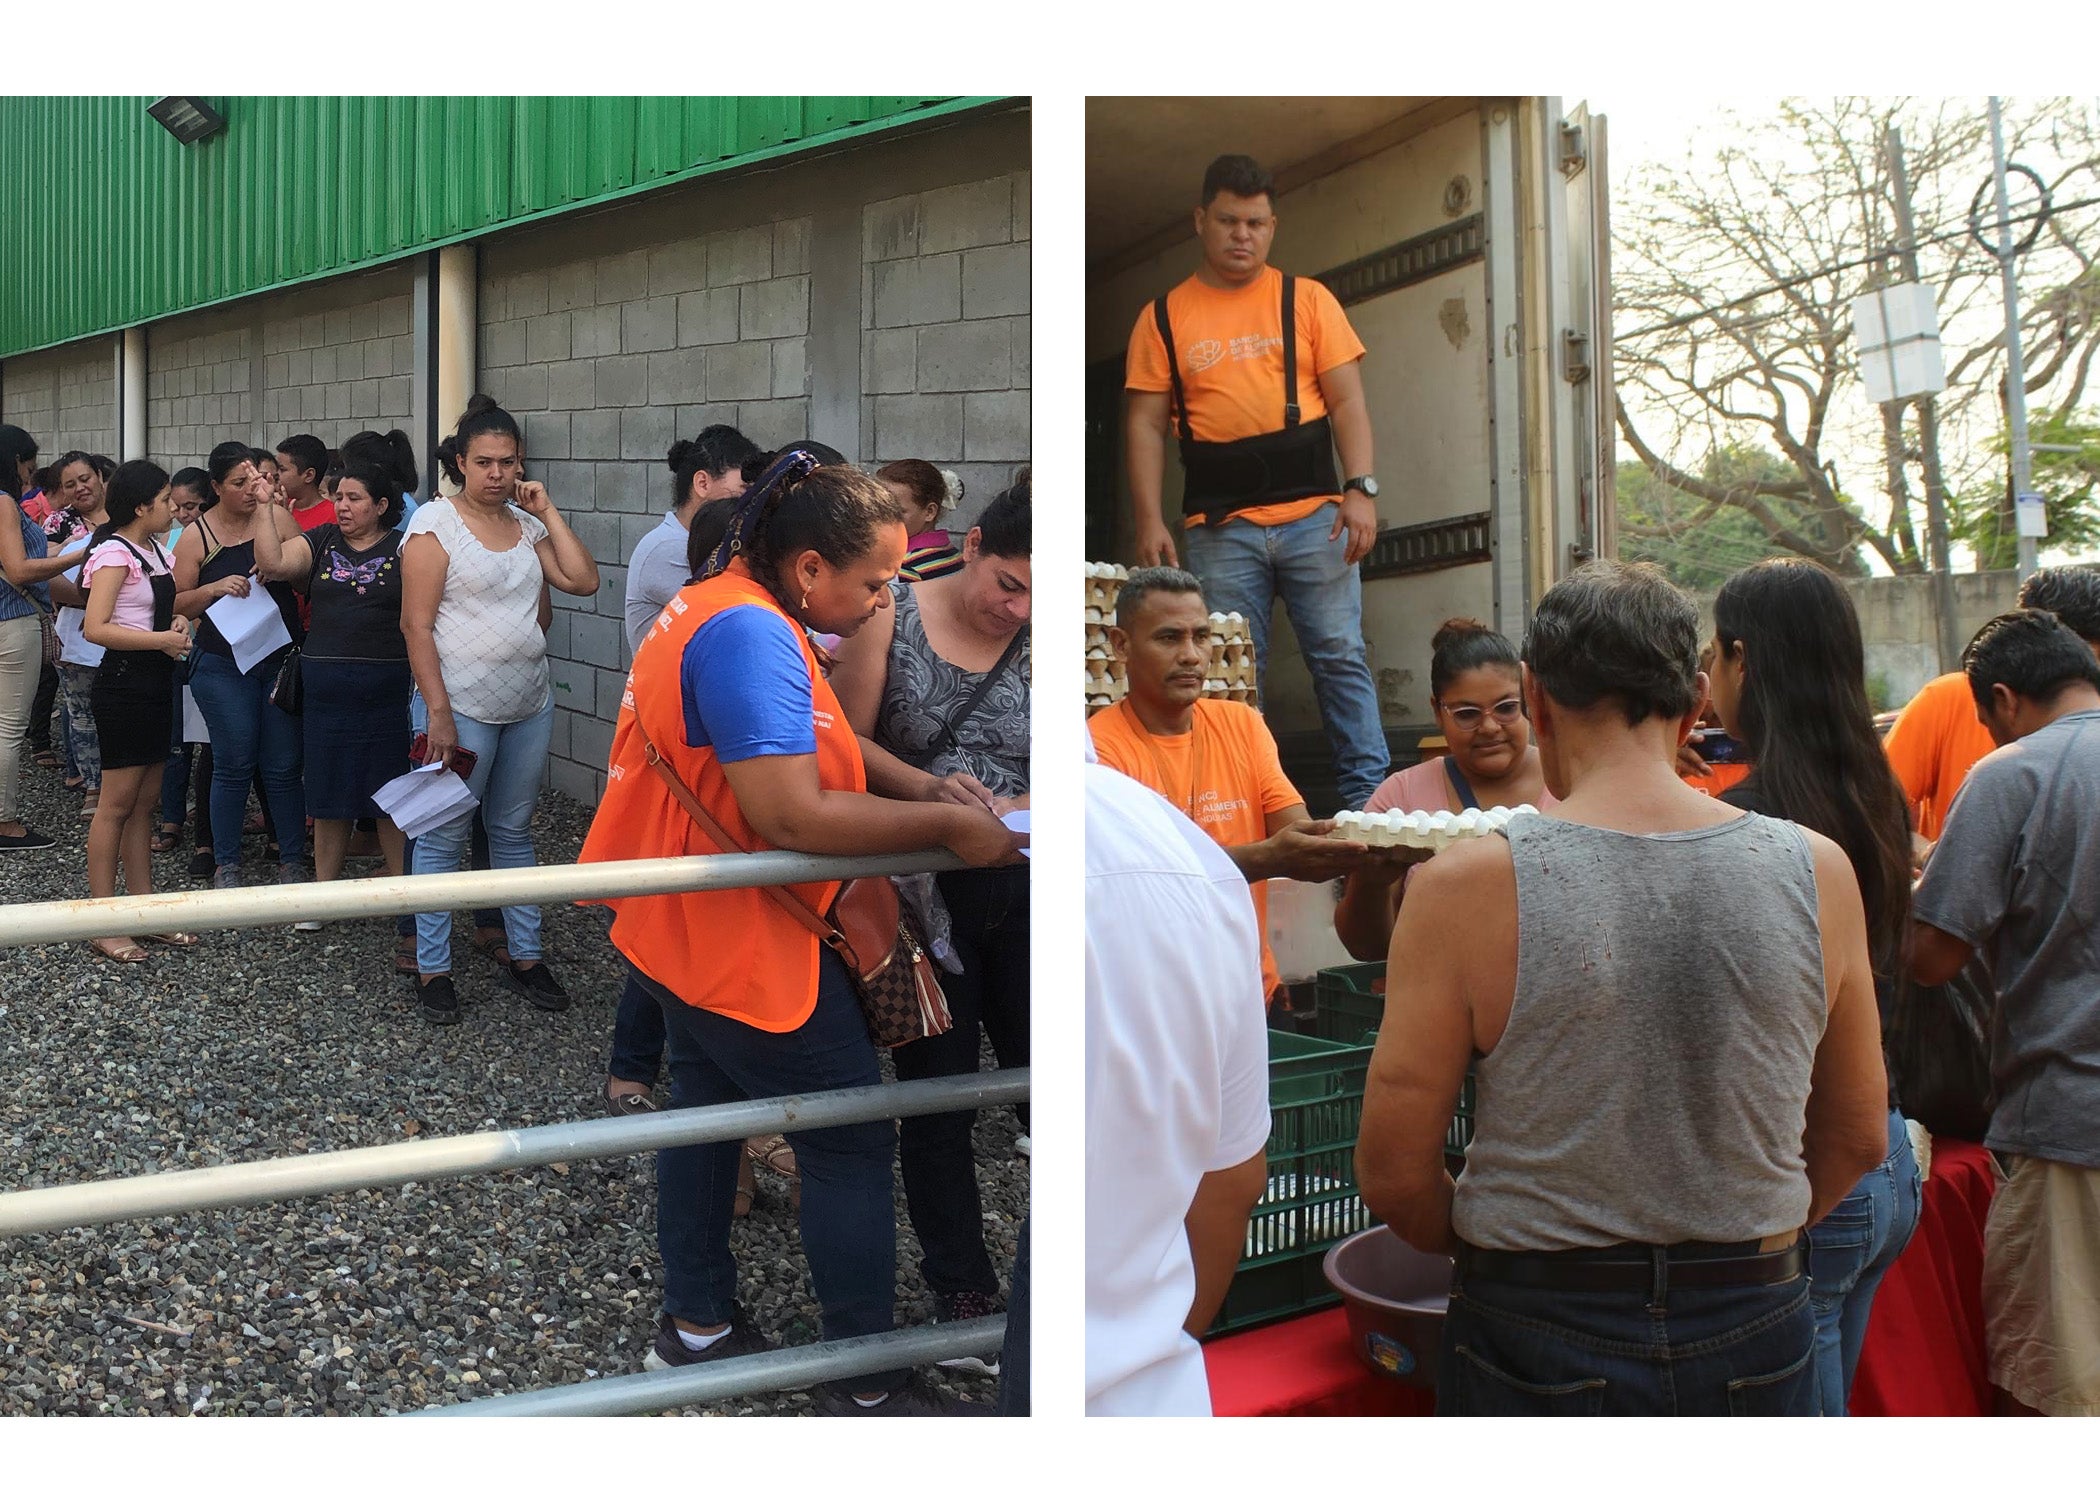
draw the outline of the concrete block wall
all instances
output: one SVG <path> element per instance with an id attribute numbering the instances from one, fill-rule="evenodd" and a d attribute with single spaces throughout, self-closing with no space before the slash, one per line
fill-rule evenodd
<path id="1" fill-rule="evenodd" d="M 148 447 L 155 460 L 172 471 L 187 465 L 203 465 L 212 447 L 231 438 L 257 443 L 262 436 L 254 426 L 253 310 L 248 304 L 234 304 L 167 321 L 148 330 Z"/>
<path id="2" fill-rule="evenodd" d="M 411 334 L 413 272 L 405 267 L 273 296 L 259 304 L 263 441 L 271 445 L 296 432 L 310 432 L 333 447 L 360 430 L 413 429 L 412 381 L 414 362 Z"/>
<path id="3" fill-rule="evenodd" d="M 26 429 L 40 444 L 40 463 L 73 449 L 116 455 L 118 442 L 113 338 L 99 338 L 8 360 L 0 377 L 0 420 Z"/>
<path id="4" fill-rule="evenodd" d="M 1028 458 L 1028 118 L 1019 113 L 765 173 L 700 182 L 486 240 L 480 245 L 478 385 L 520 418 L 530 474 L 542 481 L 600 565 L 601 590 L 588 601 L 557 595 L 548 641 L 557 701 L 549 784 L 587 803 L 600 794 L 628 660 L 623 627 L 627 558 L 672 502 L 665 455 L 672 442 L 714 422 L 731 422 L 764 448 L 813 436 L 869 468 L 898 457 L 925 457 L 964 476 L 966 523 Z"/>
<path id="5" fill-rule="evenodd" d="M 1030 173 L 1018 172 L 872 202 L 862 210 L 862 315 L 863 457 L 871 464 L 916 457 L 956 471 L 966 487 L 954 524 L 963 529 L 1030 455 Z"/>
<path id="6" fill-rule="evenodd" d="M 485 253 L 478 299 L 480 387 L 520 419 L 530 473 L 542 481 L 600 565 L 600 590 L 590 601 L 561 596 L 549 636 L 557 700 L 550 782 L 569 795 L 593 802 L 601 788 L 627 665 L 623 627 L 627 558 L 672 502 L 666 454 L 674 441 L 716 421 L 734 425 L 764 447 L 808 436 L 811 219 L 799 217 L 609 249 L 602 235 L 521 239 Z"/>

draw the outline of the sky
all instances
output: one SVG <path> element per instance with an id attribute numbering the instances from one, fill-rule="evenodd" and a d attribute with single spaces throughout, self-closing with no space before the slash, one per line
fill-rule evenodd
<path id="1" fill-rule="evenodd" d="M 1728 126 L 1723 117 L 1732 109 L 1739 128 L 1776 115 L 1781 96 L 1658 95 L 1644 90 L 1628 90 L 1622 95 L 1601 91 L 1589 97 L 1591 110 L 1607 115 L 1615 220 L 1622 220 L 1641 167 L 1682 165 L 1695 143 L 1717 143 Z M 1886 498 L 1882 491 L 1882 459 L 1872 411 L 1859 394 L 1852 423 L 1870 440 L 1826 447 L 1837 461 L 1845 489 L 1873 512 L 1886 511 Z M 1945 331 L 1951 347 L 1965 337 L 1987 338 L 2002 322 L 2002 300 L 1986 296 L 1973 305 L 1963 322 L 1951 322 Z M 1668 428 L 1659 413 L 1645 419 L 1638 393 L 1628 389 L 1629 410 L 1651 444 L 1661 444 Z M 2072 98 L 2095 115 L 2100 115 L 2100 97 Z M 2034 165 L 2047 175 L 2055 164 L 2028 153 Z M 1684 449 L 1666 456 L 1696 462 L 1697 450 Z M 1776 128 L 1772 133 L 1772 148 L 1784 150 L 1784 138 Z M 1621 439 L 1619 457 L 1629 461 L 1636 456 Z M 1748 276 L 1744 288 L 1762 283 L 1762 277 Z M 1920 488 L 1914 467 L 1911 479 L 1915 496 Z M 1989 440 L 1974 433 L 1966 435 L 1971 443 Z"/>

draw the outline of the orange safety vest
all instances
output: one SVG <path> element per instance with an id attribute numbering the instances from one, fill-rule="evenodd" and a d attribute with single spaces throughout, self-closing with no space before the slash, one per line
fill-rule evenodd
<path id="1" fill-rule="evenodd" d="M 578 860 L 582 862 L 720 854 L 645 760 L 637 722 L 672 768 L 734 840 L 751 853 L 775 848 L 750 828 L 712 748 L 694 749 L 686 741 L 681 674 L 686 647 L 701 626 L 725 609 L 753 604 L 777 615 L 794 630 L 810 678 L 819 783 L 825 790 L 866 791 L 865 769 L 858 741 L 803 632 L 738 561 L 729 571 L 681 590 L 660 614 L 635 653 L 613 739 L 607 786 Z M 692 1005 L 776 1034 L 794 1031 L 813 1014 L 818 990 L 820 943 L 760 888 L 605 900 L 615 913 L 611 942 L 642 973 Z M 816 910 L 827 911 L 841 887 L 836 882 L 790 887 Z"/>

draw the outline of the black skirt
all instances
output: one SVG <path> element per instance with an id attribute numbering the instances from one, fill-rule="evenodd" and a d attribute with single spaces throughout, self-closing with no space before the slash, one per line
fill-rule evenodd
<path id="1" fill-rule="evenodd" d="M 411 769 L 409 754 L 412 738 L 408 707 L 414 682 L 407 662 L 346 661 L 307 657 L 302 660 L 305 797 L 309 816 L 336 821 L 380 816 L 371 793 Z"/>
<path id="2" fill-rule="evenodd" d="M 110 651 L 97 669 L 90 702 L 104 770 L 163 765 L 169 759 L 169 727 L 173 714 L 176 663 L 167 654 L 155 651 Z"/>

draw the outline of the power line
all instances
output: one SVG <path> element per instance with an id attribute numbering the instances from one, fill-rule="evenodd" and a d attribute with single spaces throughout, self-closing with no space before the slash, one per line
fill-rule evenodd
<path id="1" fill-rule="evenodd" d="M 1729 310 L 1840 271 L 1859 268 L 1887 260 L 1892 252 L 1885 249 L 1844 261 L 1830 263 L 1757 289 L 1712 307 L 1702 308 L 1675 318 L 1626 333 L 1614 335 L 1614 341 L 1635 339 L 1685 326 L 1703 319 L 1716 318 Z M 2052 206 L 2045 211 L 2008 216 L 2010 222 L 2017 223 L 2100 204 L 2100 196 Z M 1971 232 L 1965 223 L 1963 228 L 1921 237 L 1916 244 L 1937 244 L 1967 236 Z M 1784 315 L 1774 314 L 1767 321 Z"/>

